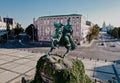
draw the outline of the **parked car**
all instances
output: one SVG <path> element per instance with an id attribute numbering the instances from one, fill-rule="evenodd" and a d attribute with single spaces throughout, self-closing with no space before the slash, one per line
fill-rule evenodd
<path id="1" fill-rule="evenodd" d="M 109 47 L 116 47 L 116 45 L 114 44 Z"/>
<path id="2" fill-rule="evenodd" d="M 103 46 L 104 44 L 102 41 L 101 45 Z"/>

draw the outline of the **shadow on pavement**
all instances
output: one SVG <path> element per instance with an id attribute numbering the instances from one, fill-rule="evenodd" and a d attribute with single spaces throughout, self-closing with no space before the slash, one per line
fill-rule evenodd
<path id="1" fill-rule="evenodd" d="M 100 63 L 101 62 L 97 63 L 99 62 L 94 63 L 96 64 L 96 67 L 94 67 L 93 77 L 94 77 L 101 80 L 105 82 L 111 83 L 120 83 L 119 80 L 120 80 L 119 76 L 120 78 L 120 73 L 118 67 L 120 67 L 120 64 L 117 63 L 120 63 L 120 60 L 116 60 L 118 61 L 114 61 L 114 65 L 113 63 L 111 64 L 108 63 L 110 62 L 106 62 L 102 63 L 104 62 Z M 104 66 L 99 66 L 102 65 Z M 116 63 L 118 64 L 115 64 Z M 115 82 L 113 82 L 113 81 L 114 81 Z"/>
<path id="2" fill-rule="evenodd" d="M 33 42 L 26 42 L 22 43 L 24 42 L 17 40 L 15 41 L 9 41 L 5 43 L 0 44 L 0 48 L 14 49 L 19 48 L 29 48 L 42 47 L 50 47 L 51 46 L 51 42 L 47 41 Z"/>

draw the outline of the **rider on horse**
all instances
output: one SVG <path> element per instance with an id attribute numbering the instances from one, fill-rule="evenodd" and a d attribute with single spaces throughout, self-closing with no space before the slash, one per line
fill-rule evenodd
<path id="1" fill-rule="evenodd" d="M 67 50 L 63 56 L 63 58 L 68 54 L 70 50 L 74 50 L 77 46 L 77 45 L 72 36 L 73 32 L 72 25 L 70 25 L 70 18 L 68 18 L 67 23 L 67 24 L 68 25 L 64 26 L 63 30 L 63 34 L 62 38 L 64 39 L 60 39 L 65 41 L 64 42 L 64 46 L 65 46 Z M 62 41 L 60 41 L 60 42 L 61 42 Z"/>
<path id="2" fill-rule="evenodd" d="M 68 18 L 67 23 L 67 25 L 63 27 L 64 26 L 60 23 L 56 23 L 54 24 L 55 28 L 56 28 L 55 33 L 52 39 L 52 42 L 50 52 L 49 50 L 48 55 L 51 55 L 53 49 L 55 49 L 55 48 L 58 44 L 62 46 L 66 46 L 65 47 L 67 50 L 62 57 L 64 58 L 69 52 L 70 50 L 74 50 L 77 46 L 77 45 L 73 38 L 72 37 L 73 29 L 72 31 L 72 26 L 70 24 L 70 18 Z"/>

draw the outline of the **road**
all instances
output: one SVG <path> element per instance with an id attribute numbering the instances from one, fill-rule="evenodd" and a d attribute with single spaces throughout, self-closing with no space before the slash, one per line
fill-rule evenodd
<path id="1" fill-rule="evenodd" d="M 76 57 L 91 59 L 95 59 L 96 61 L 96 59 L 100 60 L 115 61 L 120 60 L 120 47 L 119 43 L 120 41 L 115 39 L 111 39 L 110 36 L 105 33 L 100 33 L 100 35 L 96 41 L 95 39 L 91 46 L 87 47 L 83 47 L 79 46 L 78 47 L 76 50 L 70 52 L 69 55 L 69 56 Z M 21 50 L 29 51 L 31 52 L 38 53 L 42 53 L 40 52 L 45 53 L 47 53 L 50 49 L 50 47 L 38 47 L 34 48 L 22 48 Z M 60 48 L 55 50 L 53 53 L 57 53 L 62 55 L 66 50 L 64 47 L 60 47 Z M 101 43 L 104 43 L 104 45 L 101 45 Z M 114 44 L 115 46 L 115 47 L 113 46 Z M 102 35 L 102 39 L 101 37 Z"/>
<path id="2" fill-rule="evenodd" d="M 79 46 L 78 47 L 76 50 L 70 52 L 69 55 L 69 56 L 76 57 L 91 59 L 95 59 L 95 60 L 97 59 L 102 60 L 113 61 L 120 60 L 120 40 L 115 39 L 111 39 L 111 37 L 104 32 L 100 32 L 100 33 L 97 39 L 95 39 L 91 46 L 87 47 L 81 46 L 83 47 Z M 17 41 L 13 41 L 13 42 L 8 43 L 3 47 L 11 48 L 15 48 L 26 51 L 37 53 L 47 53 L 50 49 L 50 47 L 40 47 L 38 46 L 37 48 L 38 43 L 32 44 L 34 46 L 29 45 L 29 44 Z M 66 50 L 64 47 L 60 47 L 60 48 L 55 50 L 54 53 L 57 53 L 62 55 Z M 104 45 L 100 45 L 103 43 L 104 43 Z"/>

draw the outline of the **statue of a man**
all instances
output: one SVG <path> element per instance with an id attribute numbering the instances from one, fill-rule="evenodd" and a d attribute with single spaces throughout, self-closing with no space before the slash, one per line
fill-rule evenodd
<path id="1" fill-rule="evenodd" d="M 77 46 L 77 45 L 72 36 L 73 32 L 72 25 L 70 25 L 70 18 L 68 18 L 67 23 L 67 25 L 63 27 L 63 38 L 65 42 L 65 46 L 67 49 L 66 53 L 62 56 L 65 57 L 68 53 L 70 50 L 74 50 Z"/>
<path id="2" fill-rule="evenodd" d="M 72 30 L 72 25 L 70 25 L 70 18 L 68 18 L 67 23 L 68 24 L 64 26 L 63 24 L 59 23 L 55 23 L 54 25 L 56 29 L 55 30 L 51 43 L 51 48 L 49 52 L 48 53 L 49 57 L 52 53 L 53 49 L 54 49 L 58 46 L 56 45 L 64 46 L 66 46 L 64 47 L 68 50 L 62 55 L 62 59 L 63 58 L 68 54 L 70 50 L 74 50 L 77 46 L 77 45 L 73 38 L 72 39 L 73 28 Z"/>

